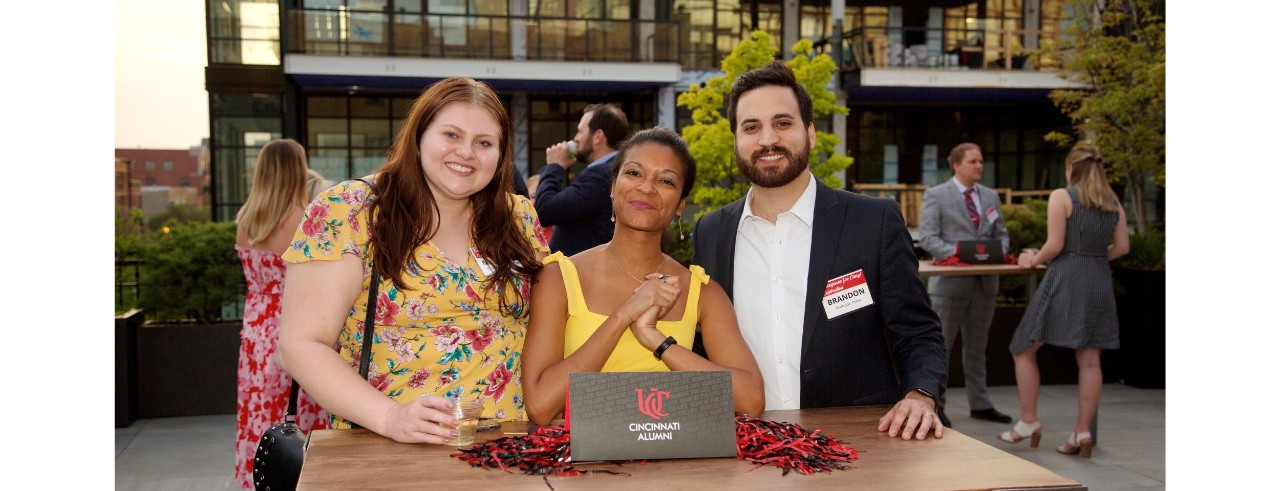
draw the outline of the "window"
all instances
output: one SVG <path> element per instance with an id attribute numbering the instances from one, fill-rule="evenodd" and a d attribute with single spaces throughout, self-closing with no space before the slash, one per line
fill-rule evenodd
<path id="1" fill-rule="evenodd" d="M 172 160 L 166 160 L 164 161 L 163 162 L 163 169 L 166 171 L 172 171 L 174 166 Z"/>
<path id="2" fill-rule="evenodd" d="M 1044 142 L 1042 136 L 1050 131 L 1071 132 L 1070 121 L 1047 102 L 1013 109 L 995 107 L 909 108 L 870 107 L 850 112 L 847 140 L 856 161 L 849 174 L 857 183 L 883 183 L 887 146 L 894 145 L 898 163 L 898 183 L 922 183 L 926 146 L 936 147 L 936 172 L 934 181 L 924 183 L 930 185 L 945 181 L 952 176 L 946 157 L 956 144 L 967 141 L 979 144 L 985 161 L 982 183 L 987 186 L 1020 189 L 1050 189 L 1063 185 L 1063 161 L 1066 151 Z"/>
<path id="3" fill-rule="evenodd" d="M 306 99 L 306 129 L 309 166 L 327 178 L 335 182 L 352 177 L 365 176 L 384 164 L 395 133 L 400 127 L 414 99 L 359 96 L 313 96 Z"/>
<path id="4" fill-rule="evenodd" d="M 215 220 L 231 220 L 246 197 L 259 147 L 271 139 L 280 137 L 283 130 L 282 96 L 278 94 L 253 93 L 249 94 L 231 93 L 213 93 L 211 106 L 212 126 L 211 150 L 214 156 L 212 180 L 211 186 Z"/>
<path id="5" fill-rule="evenodd" d="M 155 169 L 155 162 L 151 160 L 146 160 L 145 163 L 145 169 L 148 171 L 154 171 Z"/>
<path id="6" fill-rule="evenodd" d="M 277 65 L 281 64 L 279 3 L 275 0 L 226 0 L 215 2 L 207 2 L 208 36 L 210 63 L 221 63 L 259 65 Z"/>
<path id="7" fill-rule="evenodd" d="M 685 69 L 719 69 L 721 60 L 736 47 L 752 28 L 751 10 L 749 3 L 723 0 L 675 0 L 671 20 L 679 22 L 687 38 L 681 41 L 680 61 Z M 758 8 L 759 29 L 773 33 L 781 33 L 782 8 L 780 3 L 773 4 L 761 3 Z M 781 36 L 775 35 L 775 40 L 781 44 Z"/>

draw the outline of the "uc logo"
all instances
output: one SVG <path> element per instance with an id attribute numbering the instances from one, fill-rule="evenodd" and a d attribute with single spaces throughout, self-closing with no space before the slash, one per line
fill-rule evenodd
<path id="1" fill-rule="evenodd" d="M 986 245 L 981 243 L 977 244 L 975 244 L 977 253 L 981 254 L 985 254 L 986 252 Z"/>
<path id="2" fill-rule="evenodd" d="M 656 420 L 658 420 L 670 414 L 663 411 L 663 406 L 666 399 L 670 397 L 670 393 L 666 391 L 662 391 L 655 387 L 650 389 L 647 396 L 641 388 L 636 388 L 638 404 L 638 408 L 640 412 Z"/>

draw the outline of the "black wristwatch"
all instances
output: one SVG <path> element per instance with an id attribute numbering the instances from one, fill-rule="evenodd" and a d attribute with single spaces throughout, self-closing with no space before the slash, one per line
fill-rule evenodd
<path id="1" fill-rule="evenodd" d="M 661 360 L 664 353 L 669 347 L 677 343 L 676 339 L 672 336 L 668 336 L 664 342 L 659 345 L 654 351 L 653 354 L 657 360 Z"/>
<path id="2" fill-rule="evenodd" d="M 915 388 L 908 392 L 908 394 L 911 392 L 916 392 L 932 400 L 936 401 L 936 398 L 929 392 L 924 389 L 920 388 Z"/>

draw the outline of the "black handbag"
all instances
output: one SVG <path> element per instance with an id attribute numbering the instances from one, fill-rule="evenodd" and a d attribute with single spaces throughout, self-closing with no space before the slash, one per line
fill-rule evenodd
<path id="1" fill-rule="evenodd" d="M 296 423 L 297 403 L 299 385 L 295 380 L 292 384 L 284 422 L 273 425 L 264 432 L 255 453 L 253 468 L 253 478 L 256 491 L 279 491 L 296 489 L 305 456 L 307 436 Z M 371 346 L 379 278 L 378 272 L 375 266 L 371 274 L 365 329 L 361 353 L 360 376 L 367 379 L 369 360 L 371 356 Z"/>

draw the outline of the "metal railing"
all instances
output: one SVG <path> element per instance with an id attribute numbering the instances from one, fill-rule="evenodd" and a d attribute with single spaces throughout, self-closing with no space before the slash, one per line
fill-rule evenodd
<path id="1" fill-rule="evenodd" d="M 681 35 L 681 25 L 675 21 L 624 19 L 582 19 L 578 18 L 368 11 L 341 9 L 290 9 L 286 18 L 284 50 L 289 53 L 329 55 L 495 59 L 521 59 L 547 61 L 630 62 L 677 62 Z M 523 38 L 523 44 L 512 42 L 513 38 Z"/>
<path id="2" fill-rule="evenodd" d="M 1057 33 L 1052 31 L 984 28 L 956 29 L 912 27 L 874 27 L 852 29 L 844 34 L 837 63 L 844 72 L 870 68 L 917 68 L 940 69 L 1013 70 L 1023 69 L 1052 71 L 1057 69 L 1057 59 L 1049 56 L 1037 56 L 1038 48 L 1057 46 Z"/>
<path id="3" fill-rule="evenodd" d="M 140 293 L 140 267 L 143 262 L 138 259 L 116 259 L 115 266 L 116 306 L 117 310 L 123 309 L 127 307 L 137 307 Z"/>
<path id="4" fill-rule="evenodd" d="M 852 185 L 855 191 L 866 195 L 884 198 L 890 198 L 897 201 L 907 227 L 917 227 L 923 193 L 929 187 L 923 184 L 876 184 L 872 183 L 864 184 L 856 183 Z M 1029 198 L 1038 199 L 1047 199 L 1053 190 L 1015 190 L 1007 187 L 995 188 L 1004 205 L 1010 205 L 1020 203 Z"/>

